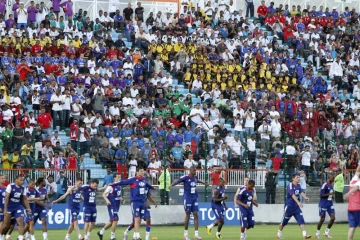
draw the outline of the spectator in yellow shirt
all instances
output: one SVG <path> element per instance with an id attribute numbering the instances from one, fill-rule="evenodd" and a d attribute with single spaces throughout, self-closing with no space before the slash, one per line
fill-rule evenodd
<path id="1" fill-rule="evenodd" d="M 21 161 L 25 162 L 24 163 L 24 167 L 27 168 L 31 168 L 34 162 L 33 158 L 30 155 L 30 154 L 33 150 L 33 145 L 32 147 L 31 143 L 26 143 L 28 144 L 23 145 L 21 149 Z"/>

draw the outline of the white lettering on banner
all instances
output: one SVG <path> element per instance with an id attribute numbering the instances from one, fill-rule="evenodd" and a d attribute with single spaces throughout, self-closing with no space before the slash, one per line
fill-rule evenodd
<path id="1" fill-rule="evenodd" d="M 71 222 L 71 216 L 70 211 L 69 209 L 65 209 L 65 211 L 66 212 L 60 211 L 53 212 L 52 208 L 50 211 L 49 209 L 47 216 L 49 225 L 52 225 L 57 224 L 55 225 L 64 224 L 70 224 Z M 80 212 L 79 215 L 78 224 L 84 224 L 83 213 L 84 212 Z M 41 222 L 42 221 L 38 220 L 38 223 L 41 224 Z"/>
<path id="2" fill-rule="evenodd" d="M 212 221 L 216 218 L 211 208 L 199 208 L 201 220 L 204 220 L 208 219 Z M 239 220 L 240 218 L 240 213 L 239 208 L 228 208 L 228 209 L 225 214 L 226 215 L 226 219 L 231 221 L 232 220 Z"/>
<path id="3" fill-rule="evenodd" d="M 56 212 L 55 215 L 55 220 L 56 224 L 60 224 L 63 223 L 64 219 L 64 215 L 63 212 Z"/>

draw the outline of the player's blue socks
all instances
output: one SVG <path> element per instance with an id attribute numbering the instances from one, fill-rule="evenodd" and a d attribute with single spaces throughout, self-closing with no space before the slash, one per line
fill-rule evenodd
<path id="1" fill-rule="evenodd" d="M 151 225 L 146 225 L 146 232 L 150 232 L 151 228 Z"/>

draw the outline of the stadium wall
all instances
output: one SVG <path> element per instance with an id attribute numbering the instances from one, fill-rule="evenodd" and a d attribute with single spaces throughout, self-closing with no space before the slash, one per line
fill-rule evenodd
<path id="1" fill-rule="evenodd" d="M 184 211 L 182 205 L 172 205 L 170 206 L 159 206 L 156 208 L 152 206 L 151 212 L 152 222 L 153 225 L 182 225 L 184 220 Z M 273 224 L 277 224 L 281 221 L 284 205 L 282 204 L 268 205 L 264 204 L 254 209 L 256 223 Z M 54 205 L 54 206 L 48 213 L 48 228 L 53 229 L 60 229 L 67 228 L 70 223 L 70 212 L 67 204 Z M 199 215 L 200 225 L 203 226 L 214 221 L 214 215 L 211 209 L 211 203 L 199 203 Z M 305 204 L 303 211 L 304 216 L 307 223 L 317 223 L 319 219 L 318 212 L 318 204 Z M 239 225 L 239 208 L 234 208 L 232 203 L 228 203 L 229 208 L 226 213 L 226 225 Z M 119 225 L 128 225 L 132 219 L 131 210 L 129 205 L 125 205 L 120 208 L 119 215 Z M 336 222 L 347 222 L 347 204 L 335 204 L 336 218 Z M 99 206 L 97 216 L 97 225 L 103 225 L 109 221 L 107 208 L 106 206 Z M 82 214 L 79 217 L 79 222 L 80 226 L 83 226 L 83 219 Z M 41 228 L 41 224 L 36 224 L 36 228 Z M 291 219 L 291 223 L 295 223 L 294 219 Z M 190 224 L 193 224 L 193 219 L 191 219 Z"/>

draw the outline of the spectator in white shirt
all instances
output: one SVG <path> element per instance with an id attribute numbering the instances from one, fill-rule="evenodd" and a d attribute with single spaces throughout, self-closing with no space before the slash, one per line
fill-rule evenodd
<path id="1" fill-rule="evenodd" d="M 192 109 L 190 113 L 191 123 L 191 128 L 194 129 L 197 125 L 201 124 L 204 118 L 204 112 L 201 108 L 200 110 L 200 104 L 198 103 L 194 106 L 196 107 Z"/>
<path id="2" fill-rule="evenodd" d="M 276 115 L 274 119 L 274 121 L 272 121 L 270 125 L 271 127 L 271 136 L 274 137 L 280 137 L 281 131 L 281 125 L 279 121 L 278 122 L 279 116 Z"/>
<path id="3" fill-rule="evenodd" d="M 55 123 L 56 120 L 56 118 L 57 116 L 60 123 L 60 128 L 62 129 L 64 128 L 63 113 L 63 99 L 61 95 L 60 96 L 60 91 L 61 90 L 57 89 L 55 94 L 52 95 L 50 101 L 50 102 L 52 105 L 53 117 Z M 57 124 L 53 124 L 54 130 Z"/>
<path id="4" fill-rule="evenodd" d="M 300 157 L 301 155 L 301 160 L 302 168 L 306 174 L 307 178 L 309 175 L 310 168 L 311 162 L 311 158 L 310 147 L 311 146 L 307 145 L 305 146 L 305 150 L 301 152 Z"/>

